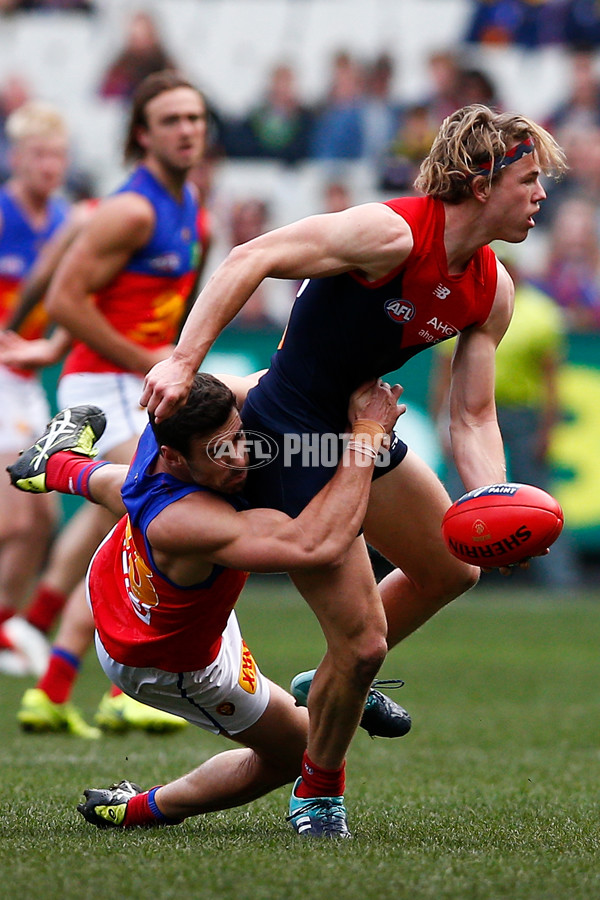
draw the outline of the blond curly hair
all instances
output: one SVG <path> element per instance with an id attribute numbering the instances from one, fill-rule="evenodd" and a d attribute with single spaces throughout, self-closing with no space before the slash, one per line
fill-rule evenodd
<path id="1" fill-rule="evenodd" d="M 6 122 L 6 133 L 10 141 L 14 144 L 32 137 L 53 137 L 57 135 L 67 138 L 68 130 L 65 120 L 59 111 L 52 104 L 41 101 L 28 101 L 11 113 Z"/>
<path id="2" fill-rule="evenodd" d="M 429 154 L 422 163 L 414 186 L 418 190 L 451 204 L 461 203 L 471 195 L 471 184 L 474 177 L 481 175 L 491 182 L 501 177 L 502 169 L 498 167 L 507 151 L 517 144 L 529 140 L 533 141 L 538 161 L 543 173 L 558 177 L 568 168 L 564 152 L 549 133 L 530 119 L 514 113 L 493 111 L 484 105 L 475 104 L 458 109 L 444 120 L 434 141 Z M 490 169 L 484 173 L 481 168 Z"/>

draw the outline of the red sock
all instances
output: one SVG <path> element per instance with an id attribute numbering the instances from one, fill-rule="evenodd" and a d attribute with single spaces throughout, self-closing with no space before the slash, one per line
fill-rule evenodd
<path id="1" fill-rule="evenodd" d="M 40 630 L 42 633 L 47 634 L 51 628 L 58 615 L 66 603 L 67 595 L 62 592 L 46 586 L 40 583 L 28 608 L 25 619 L 33 626 Z"/>
<path id="2" fill-rule="evenodd" d="M 133 797 L 127 802 L 127 809 L 123 823 L 124 827 L 179 824 L 180 820 L 170 820 L 161 812 L 156 803 L 155 798 L 155 794 L 160 785 L 146 792 L 144 792 Z"/>
<path id="3" fill-rule="evenodd" d="M 89 491 L 89 479 L 94 470 L 110 463 L 106 461 L 95 461 L 69 450 L 57 452 L 48 459 L 46 466 L 46 486 L 51 490 L 78 495 L 95 502 Z"/>
<path id="4" fill-rule="evenodd" d="M 149 795 L 149 791 L 131 797 L 127 803 L 127 809 L 123 823 L 124 827 L 129 827 L 150 825 L 157 824 L 157 819 L 151 810 L 148 801 Z"/>
<path id="5" fill-rule="evenodd" d="M 1 624 L 0 627 L 0 650 L 15 650 L 14 644 L 10 639 L 5 633 Z"/>
<path id="6" fill-rule="evenodd" d="M 68 701 L 79 670 L 80 660 L 69 652 L 58 647 L 53 647 L 47 670 L 36 686 L 40 690 L 44 691 L 52 702 L 61 704 Z"/>
<path id="7" fill-rule="evenodd" d="M 296 795 L 303 798 L 343 796 L 345 787 L 345 762 L 340 769 L 333 770 L 323 769 L 312 762 L 305 751 L 303 756 L 301 773 L 302 779 L 296 789 Z"/>
<path id="8" fill-rule="evenodd" d="M 17 612 L 15 608 L 14 608 L 4 606 L 0 608 L 0 625 L 8 619 L 13 617 Z"/>

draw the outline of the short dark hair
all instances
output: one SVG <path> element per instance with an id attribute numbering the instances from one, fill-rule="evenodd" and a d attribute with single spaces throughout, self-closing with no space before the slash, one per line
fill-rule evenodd
<path id="1" fill-rule="evenodd" d="M 196 92 L 206 105 L 206 101 L 201 91 L 182 75 L 173 69 L 165 69 L 160 71 L 152 73 L 142 80 L 134 92 L 124 146 L 124 158 L 126 163 L 138 161 L 143 158 L 145 151 L 138 141 L 137 132 L 140 127 L 147 127 L 146 107 L 148 103 L 158 95 L 181 87 L 188 88 Z"/>
<path id="2" fill-rule="evenodd" d="M 209 373 L 196 373 L 188 398 L 184 406 L 168 418 L 156 423 L 153 413 L 149 413 L 151 427 L 159 447 L 165 445 L 179 452 L 187 459 L 190 453 L 191 439 L 210 436 L 225 424 L 235 406 L 235 397 L 232 391 L 222 382 Z"/>

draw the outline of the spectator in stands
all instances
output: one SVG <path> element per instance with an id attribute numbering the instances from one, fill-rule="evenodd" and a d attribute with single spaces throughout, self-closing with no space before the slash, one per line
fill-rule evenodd
<path id="1" fill-rule="evenodd" d="M 90 13 L 96 11 L 96 5 L 94 0 L 0 0 L 0 12 L 25 11 L 77 11 Z"/>
<path id="2" fill-rule="evenodd" d="M 292 67 L 286 64 L 278 64 L 271 71 L 264 97 L 244 118 L 231 120 L 224 128 L 224 149 L 227 156 L 274 159 L 293 164 L 308 157 L 308 137 L 313 119 L 309 108 L 302 103 L 298 91 L 295 73 Z"/>
<path id="3" fill-rule="evenodd" d="M 155 20 L 149 13 L 143 10 L 139 10 L 130 17 L 123 48 L 110 64 L 102 78 L 98 93 L 105 98 L 116 98 L 129 101 L 139 83 L 151 73 L 162 70 L 176 68 L 174 61 L 163 46 Z"/>
<path id="4" fill-rule="evenodd" d="M 567 200 L 559 208 L 552 222 L 549 238 L 549 253 L 541 284 L 563 309 L 569 329 L 576 331 L 600 330 L 600 230 L 597 205 L 584 198 Z"/>
<path id="5" fill-rule="evenodd" d="M 383 156 L 395 136 L 402 114 L 402 105 L 393 97 L 394 60 L 388 53 L 382 53 L 365 67 L 365 92 L 363 102 L 362 126 L 364 141 L 363 153 L 366 158 L 376 164 L 380 164 Z"/>
<path id="6" fill-rule="evenodd" d="M 547 196 L 536 219 L 537 225 L 543 229 L 551 228 L 554 219 L 563 203 L 570 199 L 582 198 L 600 206 L 600 126 L 582 126 L 572 125 L 559 130 L 558 135 L 567 157 L 569 169 L 559 181 L 548 184 Z"/>
<path id="7" fill-rule="evenodd" d="M 573 0 L 566 3 L 555 0 L 472 0 L 473 11 L 466 33 L 465 41 L 493 45 L 517 45 L 528 48 L 533 48 L 560 41 L 564 34 L 566 8 L 572 4 Z"/>
<path id="8" fill-rule="evenodd" d="M 597 48 L 600 44 L 600 9 L 596 0 L 568 0 L 567 4 L 562 4 L 564 12 L 564 20 L 562 24 L 562 37 L 565 42 L 572 45 L 585 44 Z"/>
<path id="9" fill-rule="evenodd" d="M 496 85 L 488 74 L 482 70 L 477 68 L 468 68 L 460 70 L 458 92 L 462 105 L 481 104 L 497 110 L 501 110 L 501 103 L 497 91 Z"/>
<path id="10" fill-rule="evenodd" d="M 449 49 L 433 51 L 428 57 L 427 65 L 429 88 L 424 97 L 417 104 L 427 108 L 429 120 L 429 127 L 435 133 L 444 119 L 458 108 L 464 105 L 462 101 L 460 92 L 462 71 L 456 52 Z"/>
<path id="11" fill-rule="evenodd" d="M 269 207 L 264 200 L 257 198 L 251 198 L 238 201 L 232 207 L 228 223 L 229 229 L 229 243 L 231 247 L 241 244 L 264 233 L 270 228 L 269 219 Z M 262 282 L 244 307 L 233 320 L 230 327 L 235 329 L 253 331 L 268 330 L 278 326 L 277 317 L 270 311 L 269 282 Z"/>
<path id="12" fill-rule="evenodd" d="M 310 142 L 310 154 L 312 158 L 320 160 L 333 160 L 340 159 L 355 160 L 364 157 L 365 146 L 363 118 L 364 104 L 364 85 L 362 67 L 347 51 L 337 52 L 333 59 L 330 86 L 325 100 L 315 114 L 315 120 Z"/>
<path id="13" fill-rule="evenodd" d="M 384 191 L 399 193 L 413 193 L 413 185 L 418 173 L 421 163 L 428 153 L 437 130 L 431 127 L 429 108 L 422 104 L 416 104 L 407 108 L 402 118 L 397 132 L 382 161 L 379 171 L 379 188 Z"/>
<path id="14" fill-rule="evenodd" d="M 328 181 L 323 188 L 323 212 L 330 213 L 343 211 L 354 204 L 350 190 L 346 182 L 338 181 Z"/>
<path id="15" fill-rule="evenodd" d="M 600 78 L 598 72 L 597 59 L 592 47 L 574 48 L 571 54 L 570 61 L 569 91 L 566 98 L 549 115 L 545 125 L 555 136 L 561 133 L 565 128 L 581 128 L 600 127 Z"/>

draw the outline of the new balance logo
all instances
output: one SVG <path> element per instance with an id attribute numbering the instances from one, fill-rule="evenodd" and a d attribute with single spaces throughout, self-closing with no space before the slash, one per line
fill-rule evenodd
<path id="1" fill-rule="evenodd" d="M 440 282 L 434 290 L 433 293 L 436 297 L 443 300 L 451 293 L 451 290 L 442 284 Z"/>

